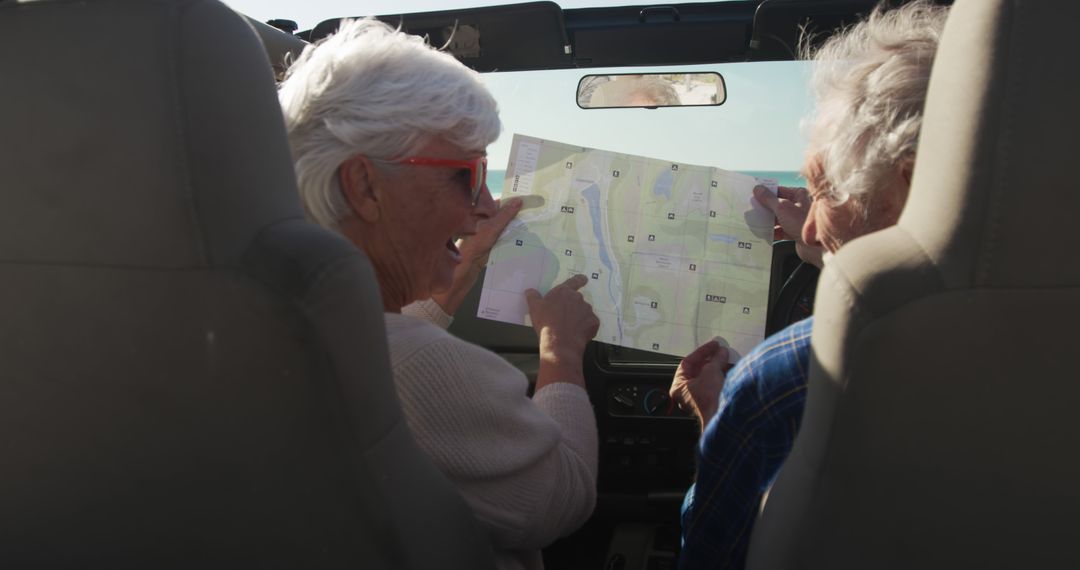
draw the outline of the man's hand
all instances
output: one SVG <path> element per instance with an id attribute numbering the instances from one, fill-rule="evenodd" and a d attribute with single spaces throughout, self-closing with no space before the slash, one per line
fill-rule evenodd
<path id="1" fill-rule="evenodd" d="M 719 397 L 725 379 L 724 368 L 728 361 L 728 351 L 713 339 L 697 348 L 683 359 L 675 374 L 669 393 L 672 400 L 683 409 L 690 409 L 699 420 L 703 430 L 709 420 L 717 413 Z"/>
<path id="2" fill-rule="evenodd" d="M 797 252 L 801 259 L 816 266 L 821 267 L 824 248 L 807 244 L 801 239 L 802 228 L 808 216 L 812 199 L 808 189 L 797 187 L 778 187 L 778 193 L 774 196 L 765 186 L 758 186 L 753 189 L 754 196 L 760 203 L 773 212 L 777 220 L 774 230 L 774 240 L 788 239 L 796 241 Z"/>
<path id="3" fill-rule="evenodd" d="M 495 216 L 478 224 L 477 233 L 457 241 L 457 246 L 462 256 L 462 262 L 455 268 L 452 285 L 447 291 L 431 295 L 433 300 L 449 315 L 453 315 L 475 283 L 480 273 L 487 263 L 492 247 L 509 223 L 521 209 L 522 203 L 521 198 L 513 198 L 500 206 Z"/>

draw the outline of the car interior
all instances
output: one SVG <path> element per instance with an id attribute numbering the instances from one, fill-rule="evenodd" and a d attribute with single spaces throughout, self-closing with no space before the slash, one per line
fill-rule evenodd
<path id="1" fill-rule="evenodd" d="M 0 0 L 0 40 L 11 54 L 1 92 L 0 290 L 2 295 L 0 413 L 4 456 L 0 560 L 7 567 L 128 567 L 493 568 L 490 549 L 462 498 L 417 447 L 404 423 L 391 377 L 378 286 L 363 254 L 341 238 L 304 221 L 273 82 L 304 47 L 334 32 L 340 18 L 301 31 L 285 18 L 260 23 L 211 0 Z M 790 240 L 774 243 L 767 334 L 815 314 L 809 396 L 800 434 L 754 529 L 749 568 L 1077 567 L 1080 462 L 1070 456 L 1080 441 L 1070 415 L 1077 375 L 1067 361 L 1071 319 L 1080 315 L 1080 275 L 1063 250 L 1080 197 L 1064 190 L 1071 174 L 1067 137 L 1080 130 L 1079 85 L 1065 57 L 1076 7 L 1007 0 L 957 0 L 935 65 L 911 194 L 898 226 L 850 243 L 822 272 L 800 261 Z M 557 71 L 569 78 L 568 105 L 580 78 L 599 69 L 733 70 L 796 60 L 801 41 L 819 42 L 871 11 L 874 0 L 737 0 L 722 2 L 563 9 L 551 1 L 377 17 L 454 54 L 464 64 L 494 79 Z M 672 404 L 667 391 L 680 358 L 592 342 L 582 362 L 600 436 L 598 503 L 584 527 L 543 550 L 546 567 L 637 570 L 675 568 L 679 549 L 679 507 L 694 476 L 698 422 Z M 450 332 L 498 353 L 534 380 L 539 359 L 533 329 L 476 318 L 482 277 L 453 320 Z M 577 110 L 588 116 L 671 117 L 680 109 Z M 739 97 L 738 83 L 728 82 L 730 104 Z"/>

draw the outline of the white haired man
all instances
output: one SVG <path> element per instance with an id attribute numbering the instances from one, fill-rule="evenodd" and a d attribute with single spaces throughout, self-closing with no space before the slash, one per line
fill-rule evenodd
<path id="1" fill-rule="evenodd" d="M 799 254 L 808 260 L 827 258 L 850 240 L 895 224 L 907 198 L 930 71 L 948 9 L 920 0 L 888 12 L 880 7 L 865 21 L 829 40 L 815 55 L 814 84 L 819 107 L 811 131 L 804 172 L 810 190 L 783 188 L 778 197 L 759 189 L 754 196 L 778 215 L 778 232 L 799 240 Z M 804 410 L 813 318 L 796 323 L 770 337 L 738 362 L 726 380 L 722 367 L 727 361 L 726 351 L 715 342 L 705 344 L 683 359 L 670 388 L 672 399 L 695 412 L 704 427 L 698 450 L 698 475 L 684 502 L 682 519 L 683 547 L 679 568 L 743 568 L 752 527 L 765 494 L 790 450 Z"/>

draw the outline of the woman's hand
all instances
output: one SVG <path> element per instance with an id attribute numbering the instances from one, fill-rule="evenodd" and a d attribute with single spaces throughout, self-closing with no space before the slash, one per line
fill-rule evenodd
<path id="1" fill-rule="evenodd" d="M 720 394 L 725 380 L 724 368 L 728 361 L 728 351 L 713 339 L 697 348 L 683 359 L 676 372 L 669 393 L 670 398 L 681 408 L 691 410 L 701 423 L 702 429 L 716 413 Z"/>
<path id="2" fill-rule="evenodd" d="M 773 195 L 765 186 L 758 186 L 753 189 L 754 198 L 768 209 L 773 212 L 778 222 L 774 228 L 774 240 L 788 239 L 796 241 L 797 252 L 801 259 L 816 266 L 821 267 L 824 247 L 807 245 L 801 238 L 802 229 L 809 214 L 812 198 L 807 188 L 779 186 L 777 195 Z"/>
<path id="3" fill-rule="evenodd" d="M 521 209 L 522 202 L 521 198 L 514 198 L 501 205 L 494 217 L 480 222 L 477 227 L 477 233 L 457 241 L 457 245 L 462 257 L 461 263 L 455 268 L 451 287 L 447 291 L 432 294 L 432 298 L 449 316 L 454 314 L 474 285 L 480 273 L 487 263 L 493 246 L 506 227 Z M 496 206 L 500 205 L 497 199 Z"/>
<path id="4" fill-rule="evenodd" d="M 591 339 L 595 337 L 600 323 L 591 306 L 584 299 L 579 290 L 588 283 L 588 277 L 579 274 L 568 279 L 563 283 L 553 288 L 544 296 L 534 289 L 530 289 L 525 292 L 532 324 L 539 337 L 540 366 L 536 387 L 536 391 L 550 383 L 563 381 L 575 383 L 585 387 L 582 367 L 584 350 Z"/>

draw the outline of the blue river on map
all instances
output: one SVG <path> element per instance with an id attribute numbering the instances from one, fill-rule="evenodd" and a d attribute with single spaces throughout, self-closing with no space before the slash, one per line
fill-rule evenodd
<path id="1" fill-rule="evenodd" d="M 614 307 L 619 307 L 619 302 L 611 288 L 614 283 L 614 269 L 606 250 L 602 228 L 600 205 L 600 190 L 594 182 L 582 191 L 582 195 L 588 202 L 593 231 L 598 243 L 599 256 L 601 263 L 609 269 L 608 286 L 608 291 Z M 621 318 L 621 313 L 617 313 L 618 330 L 622 331 Z"/>
<path id="2" fill-rule="evenodd" d="M 582 196 L 589 202 L 589 211 L 592 223 L 594 234 L 599 244 L 599 254 L 601 262 L 613 272 L 613 268 L 610 259 L 607 254 L 604 244 L 601 220 L 600 203 L 600 191 L 597 185 L 594 183 L 582 191 Z"/>

